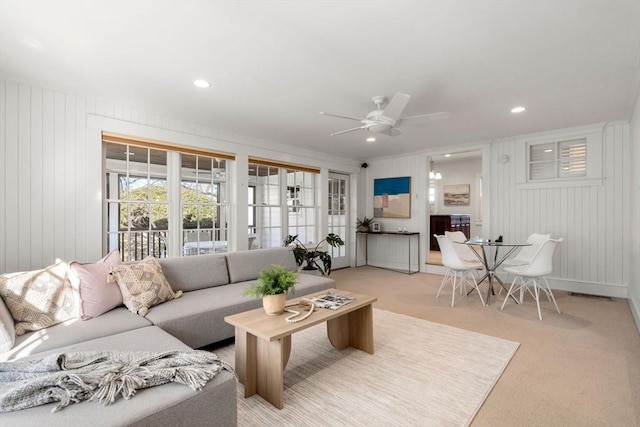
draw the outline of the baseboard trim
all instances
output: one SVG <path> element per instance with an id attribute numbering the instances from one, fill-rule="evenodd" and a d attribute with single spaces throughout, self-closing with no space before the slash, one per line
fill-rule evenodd
<path id="1" fill-rule="evenodd" d="M 627 300 L 633 317 L 635 321 L 639 334 L 640 334 L 640 307 L 637 303 L 633 298 L 628 298 Z"/>
<path id="2" fill-rule="evenodd" d="M 602 283 L 584 282 L 550 277 L 548 280 L 551 288 L 564 291 L 618 298 L 628 298 L 628 287 L 623 285 Z M 423 267 L 425 273 L 444 275 L 446 271 L 446 267 L 427 264 Z M 500 273 L 500 278 L 504 279 L 505 275 Z M 636 310 L 636 314 L 640 317 L 640 313 Z M 637 316 L 635 321 L 638 322 Z"/>

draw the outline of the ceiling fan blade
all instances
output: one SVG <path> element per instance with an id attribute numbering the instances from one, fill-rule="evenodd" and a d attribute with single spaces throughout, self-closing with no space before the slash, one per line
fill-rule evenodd
<path id="1" fill-rule="evenodd" d="M 358 127 L 349 129 L 342 131 L 337 132 L 330 134 L 330 136 L 334 136 L 350 132 L 358 130 L 365 129 L 365 126 L 360 126 L 362 127 Z"/>
<path id="2" fill-rule="evenodd" d="M 378 132 L 378 133 L 386 135 L 393 137 L 400 135 L 401 133 L 398 129 L 394 128 L 390 128 L 390 129 L 386 131 Z"/>
<path id="3" fill-rule="evenodd" d="M 383 115 L 390 118 L 394 120 L 400 119 L 400 117 L 410 99 L 410 95 L 398 92 L 397 91 L 391 100 L 384 110 Z"/>
<path id="4" fill-rule="evenodd" d="M 320 112 L 319 114 L 321 115 L 333 117 L 340 118 L 357 121 L 361 121 L 365 119 L 341 115 L 332 114 L 324 112 Z"/>
<path id="5" fill-rule="evenodd" d="M 450 115 L 449 112 L 439 112 L 437 113 L 432 113 L 406 117 L 401 118 L 401 120 L 404 120 L 418 118 L 427 118 L 431 121 L 434 121 L 448 119 Z"/>

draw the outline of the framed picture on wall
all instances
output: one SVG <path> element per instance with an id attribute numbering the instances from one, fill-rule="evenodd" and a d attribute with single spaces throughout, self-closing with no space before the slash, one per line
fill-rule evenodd
<path id="1" fill-rule="evenodd" d="M 374 179 L 374 218 L 411 218 L 411 194 L 410 190 L 411 184 L 411 177 L 396 177 L 392 178 L 384 178 Z"/>
<path id="2" fill-rule="evenodd" d="M 380 232 L 381 230 L 381 224 L 378 222 L 373 222 L 371 225 L 371 231 L 374 232 Z"/>
<path id="3" fill-rule="evenodd" d="M 470 205 L 470 184 L 459 184 L 457 185 L 444 185 L 444 205 Z"/>

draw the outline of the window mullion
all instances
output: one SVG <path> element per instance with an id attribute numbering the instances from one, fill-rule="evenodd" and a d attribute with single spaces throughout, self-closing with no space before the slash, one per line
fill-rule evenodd
<path id="1" fill-rule="evenodd" d="M 168 257 L 177 257 L 182 254 L 181 237 L 181 232 L 182 226 L 181 222 L 182 214 L 182 203 L 180 195 L 181 179 L 180 154 L 177 152 L 168 152 L 167 163 L 167 199 L 169 215 L 168 222 L 169 226 L 168 253 Z"/>

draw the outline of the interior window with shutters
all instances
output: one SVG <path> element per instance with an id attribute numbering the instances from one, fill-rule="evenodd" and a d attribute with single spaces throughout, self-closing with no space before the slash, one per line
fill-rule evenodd
<path id="1" fill-rule="evenodd" d="M 562 179 L 584 177 L 587 175 L 587 142 L 586 138 L 577 139 L 531 145 L 529 146 L 529 180 L 533 181 L 538 180 L 547 180 Z"/>

